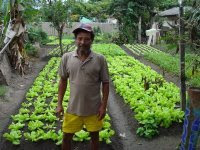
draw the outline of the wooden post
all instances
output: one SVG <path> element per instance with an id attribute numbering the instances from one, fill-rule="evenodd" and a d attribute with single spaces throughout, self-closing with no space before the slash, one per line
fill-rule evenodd
<path id="1" fill-rule="evenodd" d="M 179 10 L 179 35 L 180 39 L 179 44 L 180 60 L 180 73 L 181 89 L 181 93 L 180 91 L 181 97 L 181 107 L 184 112 L 186 108 L 186 92 L 185 75 L 185 50 L 183 37 L 184 35 L 184 29 L 183 12 L 183 7 L 184 6 L 180 5 Z"/>

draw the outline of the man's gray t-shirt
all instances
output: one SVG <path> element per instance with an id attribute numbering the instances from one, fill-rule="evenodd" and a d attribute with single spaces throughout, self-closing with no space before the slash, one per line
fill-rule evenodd
<path id="1" fill-rule="evenodd" d="M 59 70 L 59 74 L 62 78 L 67 79 L 69 78 L 70 86 L 70 96 L 68 105 L 67 112 L 73 114 L 80 116 L 86 116 L 93 115 L 97 114 L 101 103 L 101 92 L 100 87 L 102 82 L 109 82 L 109 78 L 107 62 L 103 56 L 92 51 L 91 52 L 86 60 L 83 62 L 78 58 L 77 51 L 75 51 L 64 54 L 61 61 Z"/>

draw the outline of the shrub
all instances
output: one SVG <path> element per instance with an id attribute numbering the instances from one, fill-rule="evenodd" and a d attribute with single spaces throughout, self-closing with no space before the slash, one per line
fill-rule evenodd
<path id="1" fill-rule="evenodd" d="M 45 44 L 49 42 L 50 40 L 49 41 L 48 36 L 46 32 L 42 31 L 42 29 L 38 28 L 40 29 L 35 29 L 31 27 L 28 31 L 28 37 L 30 42 L 33 43 L 38 42 L 42 44 Z"/>
<path id="2" fill-rule="evenodd" d="M 96 35 L 98 35 L 102 33 L 100 27 L 98 26 L 93 28 L 95 36 Z"/>
<path id="3" fill-rule="evenodd" d="M 25 44 L 25 50 L 27 54 L 27 55 L 31 56 L 35 56 L 33 57 L 37 56 L 37 49 L 29 42 Z"/>
<path id="4" fill-rule="evenodd" d="M 127 39 L 123 33 L 118 32 L 116 33 L 112 36 L 112 42 L 118 45 L 121 45 L 127 43 Z"/>
<path id="5" fill-rule="evenodd" d="M 103 34 L 96 35 L 94 41 L 96 43 L 111 43 L 111 41 L 112 35 L 109 33 L 101 33 Z"/>

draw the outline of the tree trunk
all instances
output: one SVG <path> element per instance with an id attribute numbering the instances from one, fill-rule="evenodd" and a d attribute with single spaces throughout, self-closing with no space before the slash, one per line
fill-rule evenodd
<path id="1" fill-rule="evenodd" d="M 61 53 L 61 57 L 63 55 L 63 51 L 62 42 L 62 37 L 63 31 L 61 30 L 58 32 L 59 36 L 58 34 L 59 38 L 59 44 Z"/>
<path id="2" fill-rule="evenodd" d="M 179 44 L 177 42 L 176 48 L 176 52 L 174 53 L 178 54 L 179 52 Z"/>
<path id="3" fill-rule="evenodd" d="M 63 55 L 63 51 L 62 42 L 63 31 L 65 24 L 66 23 L 62 23 L 61 26 L 59 26 L 58 32 L 59 36 L 58 34 L 59 38 L 59 44 L 61 52 L 61 57 Z"/>
<path id="4" fill-rule="evenodd" d="M 141 25 L 142 19 L 141 21 L 141 16 L 139 17 L 138 30 L 138 41 L 141 45 L 141 31 L 142 33 L 141 29 Z"/>

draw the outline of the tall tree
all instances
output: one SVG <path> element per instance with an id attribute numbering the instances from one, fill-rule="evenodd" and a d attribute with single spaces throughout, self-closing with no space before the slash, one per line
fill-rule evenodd
<path id="1" fill-rule="evenodd" d="M 135 1 L 127 0 L 113 0 L 113 1 L 110 8 L 110 13 L 118 20 L 119 26 L 119 30 L 121 31 L 120 36 L 123 36 L 124 42 L 132 42 L 136 39 L 137 35 L 137 31 L 138 27 L 137 25 L 139 21 L 139 18 L 142 17 L 143 32 L 149 25 L 150 19 L 154 9 L 154 4 L 151 0 L 151 2 L 148 0 Z"/>
<path id="2" fill-rule="evenodd" d="M 186 23 L 189 33 L 188 31 L 189 35 L 189 40 L 190 38 L 189 42 L 190 42 L 189 44 L 191 45 L 192 49 L 197 51 L 198 49 L 199 51 L 200 45 L 200 3 L 198 3 L 198 1 L 200 2 L 199 0 L 193 0 L 191 4 L 191 1 L 190 3 L 193 9 L 187 14 L 186 19 L 187 19 Z"/>
<path id="3" fill-rule="evenodd" d="M 107 17 L 108 19 L 109 14 L 108 12 L 111 1 L 112 0 L 106 0 L 90 1 L 86 2 L 78 1 L 78 2 L 74 0 L 67 0 L 70 1 L 71 7 L 71 9 L 72 15 L 75 20 L 75 21 L 79 21 L 80 17 L 84 16 L 90 19 L 94 19 L 94 18 L 99 21 L 106 21 Z"/>
<path id="4" fill-rule="evenodd" d="M 142 22 L 142 32 L 143 38 L 145 34 L 145 30 L 146 30 L 151 27 L 152 22 L 154 16 L 158 10 L 168 8 L 177 4 L 176 0 L 142 0 L 138 1 L 126 0 L 113 0 L 110 6 L 110 14 L 112 15 L 118 20 L 120 33 L 121 39 L 124 39 L 124 42 L 132 42 L 136 40 L 137 38 L 138 27 L 138 23 L 141 16 Z"/>
<path id="5" fill-rule="evenodd" d="M 57 30 L 58 34 L 60 50 L 61 50 L 61 55 L 63 55 L 62 40 L 64 27 L 67 26 L 69 26 L 71 22 L 71 8 L 70 1 L 61 2 L 63 1 L 61 0 L 55 1 L 47 0 L 49 1 L 44 1 L 42 7 L 42 13 L 45 20 L 51 22 L 53 27 Z"/>
<path id="6" fill-rule="evenodd" d="M 190 5 L 192 7 L 191 11 L 188 12 L 188 14 L 186 14 L 184 19 L 185 19 L 186 30 L 185 40 L 186 44 L 190 46 L 191 50 L 197 55 L 197 57 L 193 57 L 192 61 L 191 59 L 192 65 L 192 75 L 198 75 L 198 73 L 197 73 L 200 68 L 200 62 L 199 58 L 200 54 L 200 5 L 199 0 L 195 0 L 191 1 L 186 1 L 188 5 Z"/>
<path id="7" fill-rule="evenodd" d="M 158 2 L 158 6 L 159 10 L 164 10 L 169 9 L 173 7 L 177 6 L 178 0 L 159 0 Z"/>

